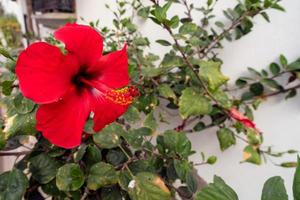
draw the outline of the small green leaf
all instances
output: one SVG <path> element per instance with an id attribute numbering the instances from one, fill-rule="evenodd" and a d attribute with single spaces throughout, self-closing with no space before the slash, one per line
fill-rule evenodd
<path id="1" fill-rule="evenodd" d="M 297 167 L 294 174 L 293 185 L 293 192 L 294 200 L 300 200 L 300 158 L 298 155 L 297 160 Z"/>
<path id="2" fill-rule="evenodd" d="M 45 154 L 41 154 L 34 157 L 30 158 L 30 162 L 29 169 L 32 174 L 32 177 L 39 182 L 39 183 L 44 184 L 48 183 L 55 178 L 59 165 L 54 159 Z"/>
<path id="3" fill-rule="evenodd" d="M 264 78 L 266 79 L 261 80 L 261 83 L 265 85 L 271 89 L 281 90 L 282 88 L 282 86 L 276 81 L 272 79 Z"/>
<path id="4" fill-rule="evenodd" d="M 120 144 L 120 136 L 122 133 L 123 135 L 125 131 L 122 126 L 116 123 L 111 123 L 113 124 L 108 125 L 98 133 L 93 135 L 93 139 L 96 144 L 103 148 L 110 149 L 116 147 Z"/>
<path id="5" fill-rule="evenodd" d="M 30 100 L 24 97 L 23 96 L 22 94 L 18 94 L 18 95 L 14 97 L 13 102 L 13 104 L 17 112 L 21 114 L 26 114 L 32 111 L 33 111 L 33 110 L 35 106 L 34 102 L 33 102 Z"/>
<path id="6" fill-rule="evenodd" d="M 11 55 L 6 49 L 0 47 L 0 54 L 9 59 L 13 61 L 15 61 L 15 60 Z"/>
<path id="7" fill-rule="evenodd" d="M 263 85 L 260 83 L 254 83 L 250 85 L 250 88 L 249 88 L 252 93 L 256 96 L 258 96 L 262 94 L 264 90 L 264 89 Z"/>
<path id="8" fill-rule="evenodd" d="M 101 162 L 94 164 L 90 169 L 90 170 L 87 182 L 87 187 L 91 190 L 96 190 L 105 186 L 108 185 L 116 184 L 118 181 L 118 175 L 113 166 L 109 164 L 102 162 Z"/>
<path id="9" fill-rule="evenodd" d="M 288 196 L 284 185 L 284 181 L 281 177 L 277 176 L 274 177 L 270 178 L 269 178 L 265 183 L 263 188 L 261 200 L 288 200 Z"/>
<path id="10" fill-rule="evenodd" d="M 174 92 L 168 84 L 163 84 L 159 85 L 158 89 L 159 93 L 162 97 L 169 98 L 174 99 L 172 100 L 176 100 L 176 96 Z"/>
<path id="11" fill-rule="evenodd" d="M 66 191 L 75 191 L 79 189 L 84 183 L 84 174 L 80 168 L 81 167 L 77 164 L 72 163 L 70 164 L 66 164 L 58 169 L 58 172 L 56 176 L 56 184 L 59 189 L 59 190 Z"/>
<path id="12" fill-rule="evenodd" d="M 276 63 L 271 63 L 269 67 L 270 69 L 270 70 L 274 76 L 278 74 L 279 74 L 280 70 L 280 66 Z"/>
<path id="13" fill-rule="evenodd" d="M 280 62 L 281 65 L 285 68 L 287 66 L 288 62 L 285 56 L 281 54 L 279 58 Z"/>
<path id="14" fill-rule="evenodd" d="M 150 11 L 150 7 L 149 6 L 147 7 L 142 7 L 142 8 L 138 10 L 137 15 L 138 13 L 138 16 L 145 18 L 147 18 L 149 15 Z"/>
<path id="15" fill-rule="evenodd" d="M 187 89 L 183 90 L 182 95 L 180 98 L 179 103 L 179 111 L 182 117 L 182 118 L 186 118 L 192 115 L 201 115 L 210 114 L 212 110 L 212 106 L 209 100 L 210 99 L 208 99 L 200 94 L 201 93 L 192 88 L 185 88 Z"/>
<path id="16" fill-rule="evenodd" d="M 261 163 L 261 156 L 256 147 L 252 146 L 253 145 L 249 145 L 244 148 L 243 158 L 244 156 L 244 161 L 251 163 L 260 165 Z"/>
<path id="17" fill-rule="evenodd" d="M 184 182 L 186 182 L 186 178 L 188 174 L 192 172 L 192 164 L 188 162 L 190 161 L 184 160 L 174 160 L 173 163 L 176 173 L 179 179 L 183 181 Z"/>
<path id="18" fill-rule="evenodd" d="M 2 88 L 2 92 L 5 96 L 9 96 L 11 93 L 13 89 L 13 85 L 14 81 L 15 80 L 11 81 L 6 80 L 8 81 L 3 81 L 1 84 Z"/>
<path id="19" fill-rule="evenodd" d="M 126 121 L 132 124 L 138 122 L 140 119 L 140 114 L 137 108 L 133 106 L 130 106 L 126 112 L 123 116 Z"/>
<path id="20" fill-rule="evenodd" d="M 200 77 L 204 79 L 208 84 L 209 88 L 214 91 L 214 90 L 218 89 L 221 85 L 225 84 L 229 79 L 229 78 L 223 75 L 220 69 L 221 68 L 221 64 L 220 62 L 208 61 L 200 61 L 200 69 L 199 73 Z"/>
<path id="21" fill-rule="evenodd" d="M 179 29 L 179 33 L 182 34 L 188 34 L 192 35 L 198 30 L 198 26 L 195 23 L 189 22 L 185 23 L 183 23 L 183 24 Z"/>
<path id="22" fill-rule="evenodd" d="M 166 40 L 160 39 L 161 40 L 157 40 L 155 41 L 163 46 L 171 46 L 172 44 Z"/>
<path id="23" fill-rule="evenodd" d="M 233 131 L 229 130 L 231 129 L 226 128 L 222 128 L 217 131 L 217 135 L 219 142 L 221 150 L 223 151 L 236 144 L 236 141 Z"/>
<path id="24" fill-rule="evenodd" d="M 213 183 L 211 183 L 206 187 L 196 194 L 196 196 L 195 200 L 238 200 L 238 197 L 234 190 L 223 181 L 220 177 L 216 176 L 214 176 L 214 180 Z"/>
<path id="25" fill-rule="evenodd" d="M 4 173 L 0 175 L 0 199 L 3 200 L 21 200 L 26 190 L 29 185 L 27 178 L 23 173 L 23 172 L 17 169 L 12 169 L 14 170 L 10 171 Z"/>
<path id="26" fill-rule="evenodd" d="M 300 61 L 294 61 L 296 62 L 292 62 L 292 63 L 287 65 L 286 69 L 290 71 L 299 70 L 300 68 Z"/>
<path id="27" fill-rule="evenodd" d="M 164 154 L 173 155 L 175 156 L 178 155 L 184 158 L 186 158 L 190 155 L 192 154 L 191 147 L 191 143 L 187 137 L 186 134 L 179 132 L 174 131 L 172 130 L 168 130 L 161 136 L 157 138 L 158 150 L 159 148 L 160 153 Z"/>
<path id="28" fill-rule="evenodd" d="M 87 146 L 87 145 L 83 143 L 83 144 L 80 145 L 78 149 L 73 155 L 74 160 L 75 162 L 79 162 L 83 157 L 86 152 Z"/>
<path id="29" fill-rule="evenodd" d="M 154 132 L 156 131 L 157 125 L 156 119 L 155 119 L 153 111 L 152 111 L 146 115 L 143 125 L 148 128 L 149 128 Z"/>

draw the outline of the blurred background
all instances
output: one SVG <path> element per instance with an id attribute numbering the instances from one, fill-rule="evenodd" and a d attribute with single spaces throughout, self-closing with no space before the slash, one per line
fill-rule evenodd
<path id="1" fill-rule="evenodd" d="M 105 3 L 113 7 L 115 0 L 0 0 L 0 44 L 6 47 L 17 47 L 21 49 L 34 40 L 46 38 L 55 29 L 71 21 L 82 23 L 99 20 L 99 25 L 112 27 L 112 13 L 106 8 Z M 245 73 L 247 67 L 253 67 L 257 69 L 263 69 L 271 62 L 278 60 L 279 55 L 283 54 L 291 61 L 300 57 L 300 28 L 299 24 L 300 16 L 300 0 L 286 0 L 281 4 L 287 9 L 285 13 L 274 11 L 269 12 L 271 23 L 267 23 L 261 18 L 256 18 L 256 24 L 252 33 L 237 41 L 224 43 L 224 48 L 219 54 L 224 63 L 222 70 L 234 82 L 237 77 Z M 195 162 L 200 161 L 200 152 L 204 152 L 209 155 L 214 155 L 218 156 L 218 162 L 212 166 L 198 166 L 198 173 L 208 181 L 212 180 L 214 174 L 220 175 L 230 185 L 236 190 L 242 200 L 251 200 L 260 199 L 260 195 L 265 179 L 277 175 L 283 176 L 290 198 L 292 193 L 291 188 L 294 169 L 286 169 L 275 166 L 270 161 L 260 166 L 241 163 L 244 144 L 239 143 L 234 147 L 222 153 L 218 147 L 218 143 L 214 128 L 200 133 L 189 135 L 193 143 L 193 149 L 198 152 L 192 157 Z M 260 129 L 264 132 L 264 145 L 268 146 L 272 145 L 278 150 L 296 149 L 300 151 L 300 134 L 299 130 L 300 118 L 300 95 L 286 102 L 282 97 L 273 98 L 265 102 L 255 114 L 255 121 Z M 137 21 L 140 30 L 151 42 L 151 50 L 160 56 L 168 50 L 153 42 L 159 38 L 171 39 L 166 33 L 152 22 L 153 21 Z M 225 20 L 221 11 L 235 4 L 235 0 L 220 0 L 216 7 L 216 14 L 221 20 Z M 4 170 L 11 166 L 9 158 L 0 162 L 0 167 Z M 174 6 L 172 12 L 177 13 L 184 12 L 182 8 Z M 201 0 L 189 0 L 197 5 L 206 2 Z M 296 160 L 295 156 L 285 157 L 286 161 Z M 174 118 L 173 123 L 177 125 L 178 119 Z M 144 0 L 146 5 L 150 1 Z M 168 127 L 159 127 L 163 130 Z"/>

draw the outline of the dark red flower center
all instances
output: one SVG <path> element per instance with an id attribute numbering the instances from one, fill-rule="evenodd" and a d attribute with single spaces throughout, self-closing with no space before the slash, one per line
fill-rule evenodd
<path id="1" fill-rule="evenodd" d="M 89 87 L 88 83 L 87 85 L 85 81 L 85 80 L 89 81 L 95 78 L 95 76 L 93 74 L 89 73 L 86 71 L 86 67 L 82 67 L 72 78 L 71 80 L 72 84 L 74 84 L 77 90 L 79 91 L 83 88 L 85 87 Z"/>

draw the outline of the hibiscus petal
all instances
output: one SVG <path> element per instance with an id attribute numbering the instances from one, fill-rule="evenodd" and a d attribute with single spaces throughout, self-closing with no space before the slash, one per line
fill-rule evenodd
<path id="1" fill-rule="evenodd" d="M 81 90 L 80 94 L 73 88 L 68 91 L 68 92 L 64 98 L 58 102 L 53 103 L 40 106 L 38 110 L 36 115 L 37 121 L 37 130 L 41 131 L 44 137 L 48 139 L 52 143 L 58 146 L 66 148 L 72 148 L 80 145 L 84 125 L 90 112 L 90 94 L 85 90 Z"/>
<path id="2" fill-rule="evenodd" d="M 80 66 L 89 66 L 87 67 L 93 66 L 96 61 L 100 58 L 102 54 L 103 44 L 103 40 L 100 34 L 93 28 L 89 26 L 84 25 L 72 24 L 68 24 L 55 31 L 54 36 L 56 39 L 61 41 L 65 44 L 65 48 L 71 53 L 77 56 L 80 62 Z"/>
<path id="3" fill-rule="evenodd" d="M 106 85 L 111 88 L 118 88 L 125 87 L 129 82 L 128 65 L 128 61 L 126 49 L 126 45 L 122 50 L 113 52 L 105 55 L 101 57 L 97 63 L 93 68 L 89 68 L 90 72 L 94 74 L 98 74 L 98 80 Z"/>
<path id="4" fill-rule="evenodd" d="M 78 64 L 76 58 L 69 56 L 65 56 L 61 53 L 59 48 L 43 42 L 38 42 L 31 45 L 25 50 L 21 53 L 17 61 L 16 68 L 16 74 L 19 80 L 19 86 L 24 96 L 40 104 L 49 103 L 56 101 L 64 94 L 71 84 L 71 78 L 74 73 L 78 70 Z"/>
<path id="5" fill-rule="evenodd" d="M 92 110 L 94 113 L 94 118 L 93 116 L 94 124 L 94 128 L 92 128 L 96 131 L 100 131 L 104 126 L 113 122 L 119 117 L 126 112 L 127 109 L 129 105 L 125 105 L 117 104 L 110 100 L 105 97 L 102 93 L 95 89 L 91 92 L 93 92 L 93 97 L 94 95 L 93 102 Z"/>

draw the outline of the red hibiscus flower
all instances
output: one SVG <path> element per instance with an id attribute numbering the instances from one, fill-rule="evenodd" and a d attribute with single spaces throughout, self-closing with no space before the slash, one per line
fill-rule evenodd
<path id="1" fill-rule="evenodd" d="M 103 42 L 101 35 L 95 30 L 88 26 L 73 24 L 69 24 L 55 31 L 54 37 L 64 43 L 67 53 L 63 54 L 57 47 L 44 42 L 38 42 L 31 45 L 20 54 L 16 66 L 16 73 L 18 77 L 20 89 L 24 96 L 32 100 L 40 105 L 36 115 L 37 121 L 37 129 L 42 132 L 43 136 L 55 145 L 66 148 L 71 148 L 79 145 L 81 141 L 83 128 L 88 117 L 93 111 L 94 130 L 99 131 L 106 125 L 114 121 L 125 112 L 137 94 L 136 88 L 126 86 L 129 84 L 128 65 L 128 60 L 125 46 L 122 50 L 113 52 L 102 56 Z"/>
<path id="2" fill-rule="evenodd" d="M 260 132 L 256 127 L 255 123 L 251 120 L 239 112 L 236 108 L 232 108 L 230 111 L 230 116 L 234 119 L 242 123 L 245 127 L 250 128 L 251 128 L 255 129 L 258 133 Z"/>

